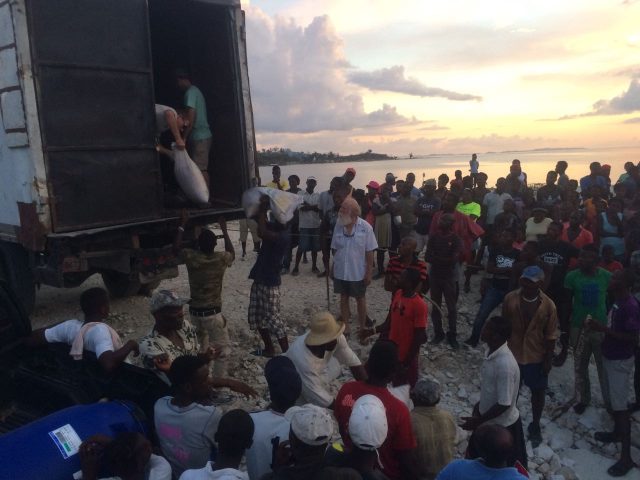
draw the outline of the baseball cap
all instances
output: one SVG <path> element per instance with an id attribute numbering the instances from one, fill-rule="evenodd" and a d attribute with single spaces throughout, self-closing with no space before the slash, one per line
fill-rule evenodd
<path id="1" fill-rule="evenodd" d="M 373 180 L 371 180 L 367 185 L 368 188 L 377 189 L 375 190 L 379 189 L 380 186 L 379 183 Z"/>
<path id="2" fill-rule="evenodd" d="M 362 450 L 375 450 L 381 447 L 387 437 L 388 429 L 387 419 L 385 407 L 380 399 L 373 395 L 363 395 L 354 403 L 348 425 L 349 436 L 356 447 Z"/>
<path id="3" fill-rule="evenodd" d="M 307 177 L 306 181 L 308 181 L 312 180 L 317 182 L 317 180 L 315 176 L 311 176 Z"/>
<path id="4" fill-rule="evenodd" d="M 529 266 L 524 269 L 520 277 L 521 278 L 525 278 L 534 282 L 538 282 L 544 280 L 545 276 L 544 272 L 540 267 L 536 266 Z"/>
<path id="5" fill-rule="evenodd" d="M 441 391 L 440 383 L 430 378 L 421 378 L 416 384 L 412 390 L 412 396 L 418 403 L 429 405 L 435 405 L 440 401 Z"/>
<path id="6" fill-rule="evenodd" d="M 431 179 L 427 179 L 424 183 L 425 186 L 430 186 L 437 187 L 437 184 L 436 179 L 432 178 Z"/>
<path id="7" fill-rule="evenodd" d="M 291 429 L 297 438 L 304 443 L 311 446 L 318 446 L 328 444 L 331 440 L 334 431 L 332 419 L 327 410 L 312 404 L 307 404 L 302 406 L 296 406 L 292 407 L 285 412 L 285 418 L 290 421 Z"/>
<path id="8" fill-rule="evenodd" d="M 152 314 L 164 308 L 169 307 L 181 307 L 191 300 L 188 298 L 182 298 L 178 296 L 175 292 L 168 290 L 161 290 L 154 292 L 150 301 L 150 310 Z"/>
<path id="9" fill-rule="evenodd" d="M 271 358 L 266 364 L 264 370 L 264 374 L 268 384 L 271 400 L 286 406 L 293 404 L 301 394 L 302 386 L 301 378 L 296 369 L 292 361 L 286 356 L 281 355 Z"/>
<path id="10" fill-rule="evenodd" d="M 356 170 L 352 167 L 350 167 L 346 169 L 345 173 L 350 173 L 354 175 L 356 174 Z"/>

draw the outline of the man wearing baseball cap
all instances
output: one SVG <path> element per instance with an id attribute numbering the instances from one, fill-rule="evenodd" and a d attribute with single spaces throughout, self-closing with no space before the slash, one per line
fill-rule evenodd
<path id="1" fill-rule="evenodd" d="M 313 191 L 318 183 L 314 176 L 309 176 L 306 181 L 307 189 L 298 194 L 303 197 L 303 203 L 299 208 L 299 242 L 295 259 L 295 266 L 291 273 L 294 276 L 299 274 L 299 266 L 303 253 L 311 252 L 312 262 L 312 272 L 317 274 L 319 271 L 317 267 L 317 259 L 320 248 L 320 226 L 321 222 L 319 205 L 320 199 L 320 194 Z"/>
<path id="2" fill-rule="evenodd" d="M 502 316 L 511 321 L 512 332 L 508 345 L 520 367 L 520 376 L 523 383 L 531 389 L 532 421 L 528 427 L 529 438 L 535 448 L 542 440 L 540 425 L 540 419 L 545 405 L 545 393 L 548 382 L 548 375 L 551 370 L 555 344 L 558 337 L 558 318 L 555 304 L 542 290 L 545 274 L 539 266 L 529 266 L 524 269 L 519 280 L 520 288 L 507 294 L 503 303 Z"/>
<path id="3" fill-rule="evenodd" d="M 309 330 L 294 341 L 286 353 L 287 357 L 293 362 L 302 380 L 302 398 L 306 401 L 325 408 L 333 408 L 334 399 L 329 388 L 329 383 L 339 375 L 341 371 L 340 364 L 348 366 L 356 379 L 363 379 L 367 377 L 361 362 L 349 346 L 343 333 L 346 325 L 342 322 L 337 322 L 330 312 L 319 312 L 313 316 L 309 325 Z"/>
<path id="4" fill-rule="evenodd" d="M 280 452 L 287 452 L 290 460 L 283 464 L 274 465 L 274 473 L 263 477 L 263 480 L 298 480 L 321 479 L 350 480 L 360 480 L 361 476 L 355 470 L 347 468 L 339 468 L 327 466 L 324 458 L 325 452 L 334 432 L 333 421 L 330 414 L 326 409 L 310 404 L 299 407 L 292 407 L 285 414 L 291 425 L 289 436 L 289 453 L 286 449 L 286 445 L 280 444 Z M 277 460 L 281 460 L 287 455 L 279 455 Z"/>
<path id="5" fill-rule="evenodd" d="M 175 292 L 168 290 L 159 290 L 153 293 L 150 303 L 150 311 L 156 321 L 151 332 L 139 341 L 140 356 L 143 366 L 153 371 L 167 384 L 172 384 L 167 375 L 174 360 L 182 356 L 196 356 L 205 360 L 207 364 L 214 360 L 219 354 L 211 345 L 205 352 L 200 352 L 200 345 L 198 341 L 195 328 L 184 316 L 184 305 L 188 303 L 190 299 L 179 297 Z M 227 378 L 213 376 L 209 385 L 214 388 L 227 387 L 242 394 L 255 396 L 255 391 L 242 382 Z"/>

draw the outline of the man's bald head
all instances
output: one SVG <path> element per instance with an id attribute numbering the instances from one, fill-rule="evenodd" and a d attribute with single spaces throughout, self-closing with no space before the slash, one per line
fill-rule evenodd
<path id="1" fill-rule="evenodd" d="M 351 197 L 348 197 L 344 199 L 340 208 L 338 218 L 340 223 L 344 226 L 352 225 L 356 222 L 358 217 L 361 215 L 361 209 L 359 205 L 356 200 Z"/>
<path id="2" fill-rule="evenodd" d="M 478 427 L 474 434 L 474 441 L 477 451 L 484 460 L 487 466 L 493 468 L 501 468 L 509 466 L 508 461 L 513 458 L 514 440 L 512 435 L 509 430 L 502 426 L 494 424 L 489 425 L 485 424 Z"/>

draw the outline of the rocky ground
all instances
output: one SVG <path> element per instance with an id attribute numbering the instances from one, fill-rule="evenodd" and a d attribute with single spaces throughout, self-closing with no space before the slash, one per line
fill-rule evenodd
<path id="1" fill-rule="evenodd" d="M 531 475 L 532 479 L 563 480 L 597 480 L 609 478 L 606 471 L 618 455 L 618 445 L 604 445 L 593 440 L 594 431 L 611 429 L 612 423 L 603 406 L 594 366 L 592 374 L 593 405 L 582 415 L 576 415 L 571 408 L 554 420 L 549 420 L 573 397 L 573 365 L 570 357 L 563 367 L 552 370 L 547 404 L 542 422 L 544 443 L 534 450 L 528 443 Z M 258 345 L 258 338 L 250 332 L 246 322 L 250 283 L 247 277 L 257 255 L 251 251 L 251 239 L 246 259 L 241 258 L 236 223 L 229 223 L 230 234 L 237 251 L 237 260 L 226 274 L 223 295 L 223 311 L 230 323 L 230 332 L 234 345 L 229 364 L 230 375 L 254 386 L 263 396 L 257 400 L 237 399 L 234 404 L 253 411 L 267 404 L 267 387 L 262 373 L 265 360 L 247 354 Z M 422 352 L 421 369 L 425 375 L 430 375 L 441 382 L 444 391 L 441 406 L 458 418 L 469 415 L 472 407 L 479 397 L 479 370 L 484 350 L 462 348 L 456 352 L 446 346 L 425 345 Z M 326 282 L 310 273 L 311 264 L 301 265 L 299 277 L 284 276 L 282 287 L 282 314 L 288 326 L 290 339 L 302 333 L 312 312 L 327 308 Z M 44 287 L 38 292 L 36 309 L 32 317 L 33 326 L 37 327 L 80 316 L 78 301 L 81 292 L 91 286 L 102 285 L 100 277 L 95 275 L 79 288 L 63 290 Z M 110 323 L 126 338 L 138 338 L 149 331 L 153 322 L 148 310 L 148 297 L 113 299 Z M 475 313 L 479 307 L 476 276 L 471 294 L 462 294 L 459 306 L 460 341 L 468 336 Z M 367 296 L 371 317 L 379 323 L 384 320 L 391 295 L 383 290 L 382 280 L 376 280 L 369 289 Z M 189 296 L 189 289 L 185 269 L 180 268 L 180 277 L 162 282 L 162 288 L 173 289 L 181 295 Z M 636 412 L 632 424 L 632 456 L 640 464 L 640 413 Z M 518 405 L 526 428 L 531 418 L 529 392 L 523 387 Z M 459 429 L 458 454 L 465 452 L 468 434 Z M 368 349 L 351 340 L 352 347 L 361 358 L 366 359 Z M 337 298 L 332 292 L 329 297 L 331 311 L 337 312 Z M 350 377 L 347 370 L 335 383 L 335 390 Z M 634 469 L 623 479 L 640 479 L 640 470 Z"/>

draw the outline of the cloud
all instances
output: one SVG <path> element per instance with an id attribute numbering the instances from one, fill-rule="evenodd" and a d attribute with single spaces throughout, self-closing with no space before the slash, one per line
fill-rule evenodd
<path id="1" fill-rule="evenodd" d="M 247 37 L 251 84 L 256 130 L 260 132 L 286 132 L 307 133 L 328 130 L 335 131 L 384 126 L 411 124 L 417 120 L 401 115 L 394 106 L 385 104 L 372 111 L 366 111 L 360 89 L 348 81 L 347 70 L 350 66 L 345 56 L 342 41 L 327 16 L 315 17 L 308 26 L 302 27 L 293 20 L 276 16 L 272 18 L 258 8 L 249 6 L 247 17 Z"/>
<path id="2" fill-rule="evenodd" d="M 640 117 L 636 117 L 634 118 L 630 118 L 623 121 L 622 123 L 627 124 L 640 124 Z"/>
<path id="3" fill-rule="evenodd" d="M 612 115 L 631 113 L 640 110 L 640 78 L 637 77 L 632 79 L 627 90 L 619 95 L 608 100 L 603 99 L 598 101 L 593 104 L 593 110 L 582 114 L 568 115 L 558 118 L 558 120 L 567 120 L 591 116 Z"/>
<path id="4" fill-rule="evenodd" d="M 404 67 L 399 65 L 372 71 L 355 71 L 349 74 L 349 80 L 353 83 L 367 88 L 371 90 L 380 90 L 401 93 L 414 96 L 423 97 L 441 97 L 455 101 L 481 101 L 482 97 L 474 95 L 461 93 L 450 91 L 440 88 L 430 87 L 425 85 L 416 78 L 409 77 L 405 77 Z"/>

